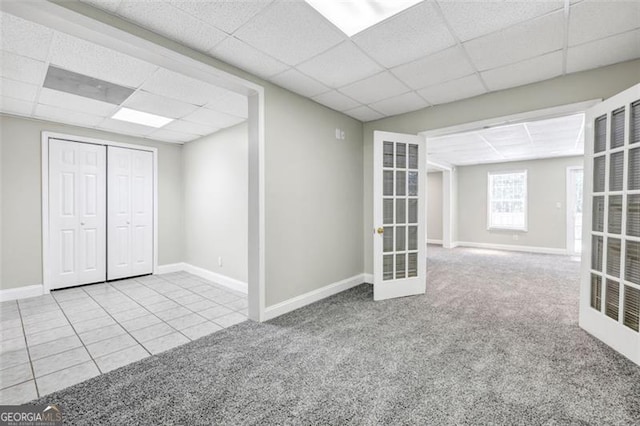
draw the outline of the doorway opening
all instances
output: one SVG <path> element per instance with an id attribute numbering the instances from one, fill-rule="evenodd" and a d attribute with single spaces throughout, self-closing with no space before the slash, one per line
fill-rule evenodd
<path id="1" fill-rule="evenodd" d="M 568 167 L 567 172 L 566 187 L 567 199 L 566 203 L 567 209 L 567 253 L 572 256 L 578 256 L 582 253 L 583 199 L 583 167 Z"/>

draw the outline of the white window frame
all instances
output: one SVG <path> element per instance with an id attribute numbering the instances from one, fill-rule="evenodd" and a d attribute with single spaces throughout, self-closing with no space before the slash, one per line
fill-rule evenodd
<path id="1" fill-rule="evenodd" d="M 491 171 L 487 172 L 487 230 L 503 230 L 528 232 L 528 174 L 526 169 L 524 170 Z M 492 225 L 492 213 L 491 209 L 492 201 L 491 192 L 492 194 L 491 187 L 492 176 L 503 175 L 510 175 L 513 174 L 524 174 L 524 226 L 501 226 Z"/>

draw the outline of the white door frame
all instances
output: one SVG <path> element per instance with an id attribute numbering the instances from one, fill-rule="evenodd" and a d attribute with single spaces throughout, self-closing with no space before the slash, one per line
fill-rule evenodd
<path id="1" fill-rule="evenodd" d="M 266 306 L 265 289 L 266 272 L 265 261 L 265 124 L 264 120 L 265 98 L 264 86 L 236 75 L 243 72 L 222 62 L 102 11 L 80 2 L 22 2 L 0 2 L 0 9 L 9 13 L 54 29 L 118 51 L 190 77 L 225 88 L 248 97 L 249 103 L 248 125 L 249 129 L 249 213 L 248 227 L 249 235 L 248 248 L 249 260 L 248 283 L 249 318 L 256 321 L 266 321 L 265 310 Z M 233 70 L 228 72 L 222 69 Z"/>
<path id="2" fill-rule="evenodd" d="M 158 158 L 158 149 L 154 147 L 116 142 L 107 140 L 72 135 L 46 131 L 43 131 L 41 136 L 42 156 L 42 232 L 43 242 L 42 246 L 43 282 L 43 290 L 45 294 L 50 292 L 52 285 L 53 277 L 51 276 L 50 241 L 49 202 L 49 140 L 54 139 L 97 145 L 118 147 L 151 152 L 153 155 L 153 272 L 155 275 L 158 271 Z"/>
<path id="3" fill-rule="evenodd" d="M 566 201 L 565 205 L 566 209 L 566 249 L 568 255 L 575 256 L 580 255 L 574 250 L 575 240 L 575 223 L 572 210 L 574 210 L 569 208 L 572 207 L 575 202 L 575 188 L 571 189 L 570 185 L 571 181 L 571 175 L 573 171 L 580 170 L 584 172 L 584 166 L 568 166 L 566 169 Z M 570 228 L 569 224 L 573 225 Z"/>
<path id="4" fill-rule="evenodd" d="M 454 211 L 455 205 L 454 200 L 457 194 L 454 177 L 455 167 L 428 160 L 427 162 L 428 166 L 442 173 L 442 248 L 455 248 L 453 240 L 455 221 L 451 219 L 455 217 Z M 428 148 L 428 139 L 427 146 Z"/>

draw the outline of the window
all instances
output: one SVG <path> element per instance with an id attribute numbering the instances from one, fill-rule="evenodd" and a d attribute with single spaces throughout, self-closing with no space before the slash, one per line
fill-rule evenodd
<path id="1" fill-rule="evenodd" d="M 503 172 L 489 173 L 488 178 L 488 229 L 503 229 L 527 231 L 527 171 L 520 171 L 518 172 Z"/>

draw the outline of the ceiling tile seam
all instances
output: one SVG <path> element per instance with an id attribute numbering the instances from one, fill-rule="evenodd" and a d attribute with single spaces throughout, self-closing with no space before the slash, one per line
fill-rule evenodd
<path id="1" fill-rule="evenodd" d="M 306 99 L 311 99 L 311 97 L 304 96 L 292 90 L 282 86 L 272 80 L 285 73 L 293 70 L 303 75 L 318 84 L 322 86 L 327 88 L 327 90 L 312 96 L 319 96 L 323 94 L 329 93 L 333 89 L 325 84 L 319 81 L 313 77 L 309 76 L 296 68 L 295 66 L 291 66 L 285 70 L 270 77 L 268 81 L 286 90 L 288 90 L 298 94 L 301 96 L 308 98 Z"/>
<path id="2" fill-rule="evenodd" d="M 230 33 L 200 18 L 199 16 L 189 12 L 188 10 L 180 8 L 179 6 L 174 4 L 170 2 L 166 2 L 166 5 L 200 22 L 209 28 L 214 29 L 223 33 L 228 36 L 230 36 L 234 33 Z M 249 21 L 254 18 L 253 17 L 249 19 Z M 219 41 L 216 45 L 220 43 Z M 256 16 L 258 15 L 253 15 Z"/>
<path id="3" fill-rule="evenodd" d="M 277 62 L 285 67 L 291 68 L 291 66 L 285 63 L 274 57 L 268 53 L 261 50 L 257 48 L 243 40 L 233 35 L 231 35 L 220 42 L 213 47 L 213 48 L 206 52 L 206 55 L 210 56 L 217 60 L 221 61 L 231 66 L 241 69 L 250 74 L 263 79 L 269 81 L 267 78 L 259 77 L 255 75 L 252 71 L 240 68 L 240 67 L 230 64 L 222 58 L 215 57 L 213 52 L 217 47 L 230 38 L 232 38 L 237 41 L 250 47 L 258 51 L 265 56 L 272 60 Z M 268 78 L 274 77 L 273 75 Z"/>
<path id="4" fill-rule="evenodd" d="M 573 48 L 580 47 L 593 43 L 605 40 L 633 32 L 640 30 L 640 26 L 637 27 L 617 33 L 609 35 L 577 44 L 573 45 L 569 45 L 568 48 L 569 50 Z"/>
<path id="5" fill-rule="evenodd" d="M 506 158 L 503 154 L 496 149 L 481 133 L 477 132 L 475 132 L 477 136 L 478 136 L 497 154 L 502 158 Z"/>
<path id="6" fill-rule="evenodd" d="M 471 66 L 474 71 L 474 73 L 480 81 L 486 93 L 491 92 L 488 86 L 482 77 L 477 66 L 472 60 L 464 45 L 445 16 L 440 5 L 437 1 L 433 3 L 435 9 L 442 19 L 445 25 L 455 41 L 456 46 L 460 48 L 465 58 Z"/>
<path id="7" fill-rule="evenodd" d="M 498 66 L 496 67 L 490 68 L 480 71 L 481 74 L 484 73 L 491 71 L 497 70 L 503 68 L 512 66 L 520 64 L 529 61 L 540 58 L 540 57 L 548 55 L 559 52 L 562 52 L 562 48 L 554 50 L 553 50 L 541 53 L 535 56 L 527 58 L 503 65 Z"/>
<path id="8" fill-rule="evenodd" d="M 563 54 L 562 71 L 562 75 L 566 75 L 567 66 L 568 48 L 569 31 L 570 15 L 570 0 L 564 0 L 564 19 L 563 48 L 562 46 Z"/>
<path id="9" fill-rule="evenodd" d="M 47 54 L 47 56 L 44 62 L 45 64 L 45 71 L 39 84 L 32 108 L 31 112 L 31 116 L 35 117 L 36 110 L 39 103 L 40 97 L 49 67 L 50 66 L 53 53 L 53 49 L 54 39 L 57 32 L 51 29 L 51 37 Z"/>
<path id="10" fill-rule="evenodd" d="M 528 127 L 526 122 L 524 123 L 523 124 L 524 128 L 527 134 L 529 141 L 533 146 L 534 144 L 534 142 Z"/>
<path id="11" fill-rule="evenodd" d="M 578 147 L 584 131 L 586 117 L 584 113 L 582 116 L 582 123 L 579 130 L 574 147 L 574 149 L 578 149 Z"/>

